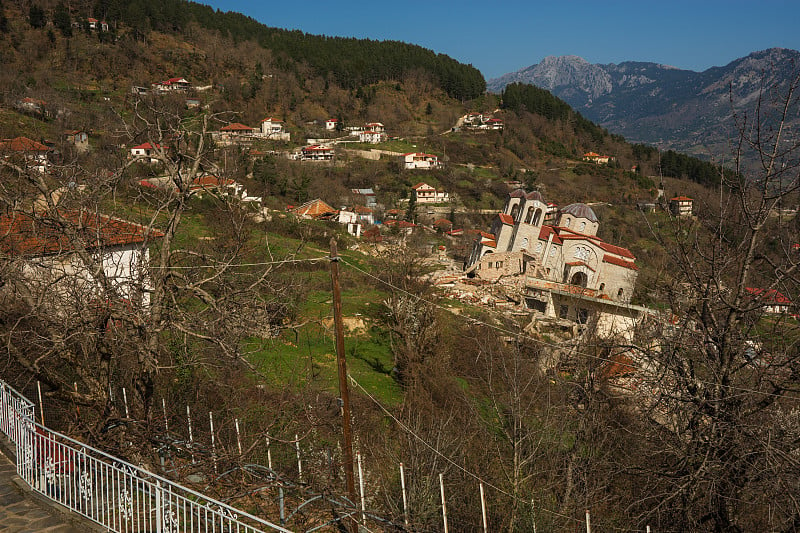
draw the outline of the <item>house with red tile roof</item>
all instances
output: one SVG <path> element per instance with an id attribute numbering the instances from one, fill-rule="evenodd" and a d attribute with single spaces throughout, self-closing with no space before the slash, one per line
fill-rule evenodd
<path id="1" fill-rule="evenodd" d="M 167 80 L 153 83 L 151 85 L 154 91 L 158 93 L 179 92 L 186 92 L 192 87 L 189 81 L 182 77 L 175 77 Z"/>
<path id="2" fill-rule="evenodd" d="M 760 288 L 746 287 L 745 289 L 751 301 L 760 305 L 766 313 L 775 314 L 781 314 L 789 312 L 792 305 L 791 299 L 774 289 L 764 289 Z"/>
<path id="3" fill-rule="evenodd" d="M 160 231 L 114 217 L 86 211 L 62 211 L 52 216 L 45 213 L 31 213 L 13 212 L 0 216 L 0 258 L 8 268 L 17 270 L 15 290 L 51 300 L 54 305 L 68 305 L 70 300 L 76 298 L 96 297 L 104 300 L 121 299 L 147 305 L 149 301 L 147 270 L 149 244 L 164 236 Z"/>
<path id="4" fill-rule="evenodd" d="M 418 204 L 427 203 L 438 203 L 447 202 L 450 200 L 449 193 L 444 191 L 440 191 L 424 182 L 420 182 L 412 187 L 412 194 Z"/>
<path id="5" fill-rule="evenodd" d="M 673 216 L 680 217 L 688 217 L 693 215 L 693 199 L 685 196 L 677 196 L 669 200 L 669 209 Z"/>
<path id="6" fill-rule="evenodd" d="M 334 154 L 333 150 L 330 146 L 324 145 L 310 145 L 302 148 L 301 151 L 300 159 L 304 161 L 328 161 L 333 160 Z"/>
<path id="7" fill-rule="evenodd" d="M 41 143 L 25 137 L 17 137 L 9 139 L 4 139 L 0 140 L 0 156 L 12 163 L 16 164 L 24 168 L 44 173 L 50 166 L 48 155 L 51 151 L 49 147 Z"/>
<path id="8" fill-rule="evenodd" d="M 159 154 L 166 150 L 166 147 L 157 143 L 146 142 L 130 148 L 130 157 L 138 159 L 150 163 L 157 163 L 160 161 Z"/>
<path id="9" fill-rule="evenodd" d="M 411 153 L 406 153 L 399 156 L 399 160 L 404 169 L 423 169 L 427 170 L 440 167 L 440 162 L 437 155 L 417 152 L 413 152 Z"/>
<path id="10" fill-rule="evenodd" d="M 382 132 L 377 131 L 368 129 L 368 130 L 358 132 L 357 134 L 360 142 L 365 143 L 376 144 L 382 142 L 386 139 L 386 134 Z"/>
<path id="11" fill-rule="evenodd" d="M 615 159 L 614 156 L 603 155 L 593 152 L 584 153 L 582 159 L 585 161 L 594 163 L 600 165 L 606 165 L 611 161 Z"/>

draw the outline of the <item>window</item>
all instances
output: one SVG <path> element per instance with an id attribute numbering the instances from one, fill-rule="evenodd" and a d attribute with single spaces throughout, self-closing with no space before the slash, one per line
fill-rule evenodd
<path id="1" fill-rule="evenodd" d="M 537 254 L 542 252 L 543 247 L 543 243 L 541 241 L 537 243 L 536 249 L 535 251 Z"/>
<path id="2" fill-rule="evenodd" d="M 622 299 L 624 292 L 623 288 L 619 288 L 618 290 L 617 297 Z"/>
<path id="3" fill-rule="evenodd" d="M 525 239 L 524 237 L 521 243 L 521 248 L 523 249 L 527 249 L 529 242 L 527 236 Z"/>
<path id="4" fill-rule="evenodd" d="M 585 230 L 586 226 L 586 222 L 584 221 L 582 221 L 579 226 L 579 231 L 582 232 Z"/>
<path id="5" fill-rule="evenodd" d="M 512 208 L 510 216 L 516 221 L 520 208 L 519 204 L 515 204 Z"/>
<path id="6" fill-rule="evenodd" d="M 560 305 L 559 310 L 559 318 L 564 319 L 568 319 L 569 309 L 567 305 Z"/>
<path id="7" fill-rule="evenodd" d="M 603 284 L 602 282 L 599 287 L 599 291 L 603 291 L 605 286 L 604 282 Z"/>
<path id="8" fill-rule="evenodd" d="M 528 208 L 526 217 L 525 222 L 526 223 L 530 224 L 533 218 L 534 214 L 534 207 L 532 206 Z"/>
<path id="9" fill-rule="evenodd" d="M 588 309 L 580 308 L 577 312 L 577 322 L 580 324 L 586 324 L 588 321 L 589 313 Z"/>
<path id="10" fill-rule="evenodd" d="M 549 255 L 551 256 L 549 257 L 555 257 L 556 253 L 556 247 L 551 247 Z"/>
<path id="11" fill-rule="evenodd" d="M 577 246 L 574 251 L 574 257 L 581 260 L 586 261 L 589 259 L 590 252 L 588 248 L 583 246 Z"/>
<path id="12" fill-rule="evenodd" d="M 564 223 L 565 227 L 570 227 L 571 219 L 568 217 L 567 216 Z"/>

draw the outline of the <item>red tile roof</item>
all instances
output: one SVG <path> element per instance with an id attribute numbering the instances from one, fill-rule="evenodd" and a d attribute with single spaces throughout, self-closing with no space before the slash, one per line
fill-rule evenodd
<path id="1" fill-rule="evenodd" d="M 594 272 L 596 270 L 590 266 L 586 263 L 582 261 L 574 261 L 572 262 L 568 262 L 564 264 L 567 266 L 583 266 Z"/>
<path id="2" fill-rule="evenodd" d="M 18 137 L 11 139 L 3 139 L 0 143 L 0 151 L 29 152 L 40 152 L 49 151 L 49 148 L 43 144 L 26 137 Z"/>
<path id="3" fill-rule="evenodd" d="M 428 190 L 435 190 L 435 188 L 423 182 L 420 182 L 412 187 L 412 189 L 417 190 L 421 189 Z"/>
<path id="4" fill-rule="evenodd" d="M 131 150 L 136 149 L 142 149 L 147 150 L 154 149 L 158 149 L 162 148 L 162 146 L 156 143 L 157 144 L 152 144 L 149 142 L 147 142 L 131 148 Z"/>
<path id="5" fill-rule="evenodd" d="M 72 252 L 79 248 L 94 249 L 104 247 L 145 243 L 149 239 L 164 237 L 162 232 L 116 218 L 83 211 L 70 211 L 62 213 L 65 223 L 45 216 L 37 217 L 19 212 L 0 216 L 0 253 L 13 257 L 18 256 L 28 256 L 32 257 Z M 67 229 L 76 233 L 79 240 L 73 240 L 67 234 Z"/>
<path id="6" fill-rule="evenodd" d="M 245 125 L 240 123 L 233 123 L 220 128 L 220 131 L 252 131 L 254 128 Z"/>
<path id="7" fill-rule="evenodd" d="M 498 216 L 502 223 L 505 224 L 510 225 L 514 225 L 514 219 L 510 215 L 503 213 L 499 213 Z"/>
<path id="8" fill-rule="evenodd" d="M 635 263 L 606 254 L 604 254 L 603 259 L 604 262 L 616 265 L 621 267 L 630 269 L 635 270 L 639 269 Z"/>
<path id="9" fill-rule="evenodd" d="M 315 199 L 305 203 L 298 207 L 291 209 L 291 211 L 302 216 L 306 216 L 314 218 L 335 212 L 335 209 L 320 199 Z"/>
<path id="10" fill-rule="evenodd" d="M 542 226 L 540 230 L 539 239 L 546 241 L 549 239 L 550 234 L 553 234 L 553 243 L 558 244 L 562 244 L 562 241 L 560 237 L 553 227 L 549 226 Z"/>
<path id="11" fill-rule="evenodd" d="M 678 201 L 682 202 L 689 201 L 689 202 L 693 201 L 693 199 L 685 196 L 680 196 L 672 198 L 671 197 L 670 201 Z"/>
<path id="12" fill-rule="evenodd" d="M 596 245 L 607 252 L 625 257 L 632 259 L 635 259 L 635 257 L 628 249 L 607 243 L 606 243 L 598 239 L 594 241 Z"/>
<path id="13" fill-rule="evenodd" d="M 758 297 L 764 301 L 774 304 L 791 305 L 791 300 L 781 293 L 774 289 L 769 289 L 767 290 L 759 288 L 746 287 L 745 290 L 753 296 Z"/>
<path id="14" fill-rule="evenodd" d="M 190 189 L 193 190 L 222 187 L 233 185 L 236 183 L 233 179 L 227 178 L 219 178 L 213 175 L 208 175 L 196 178 L 192 182 Z"/>

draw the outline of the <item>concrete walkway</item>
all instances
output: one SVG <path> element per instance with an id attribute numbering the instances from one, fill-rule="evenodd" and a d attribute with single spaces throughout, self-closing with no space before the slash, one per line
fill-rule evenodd
<path id="1" fill-rule="evenodd" d="M 76 517 L 69 516 L 59 511 L 54 507 L 46 504 L 46 499 L 35 494 L 16 473 L 16 469 L 13 463 L 0 450 L 0 531 L 18 533 L 84 533 L 88 530 L 94 530 L 93 525 Z"/>

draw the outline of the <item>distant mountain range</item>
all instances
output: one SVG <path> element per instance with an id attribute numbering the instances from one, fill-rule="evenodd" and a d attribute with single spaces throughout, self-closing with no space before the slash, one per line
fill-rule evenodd
<path id="1" fill-rule="evenodd" d="M 515 82 L 529 83 L 548 90 L 569 104 L 587 118 L 633 142 L 641 142 L 706 157 L 710 155 L 721 157 L 728 152 L 728 142 L 737 133 L 731 116 L 734 109 L 752 109 L 762 86 L 785 85 L 800 66 L 800 52 L 790 49 L 772 48 L 735 60 L 723 67 L 713 67 L 701 72 L 680 69 L 662 64 L 643 62 L 625 62 L 618 64 L 592 64 L 577 56 L 547 57 L 540 63 L 489 81 L 486 88 L 493 92 L 500 92 L 507 84 Z M 795 112 L 791 122 L 800 123 L 800 118 Z"/>

